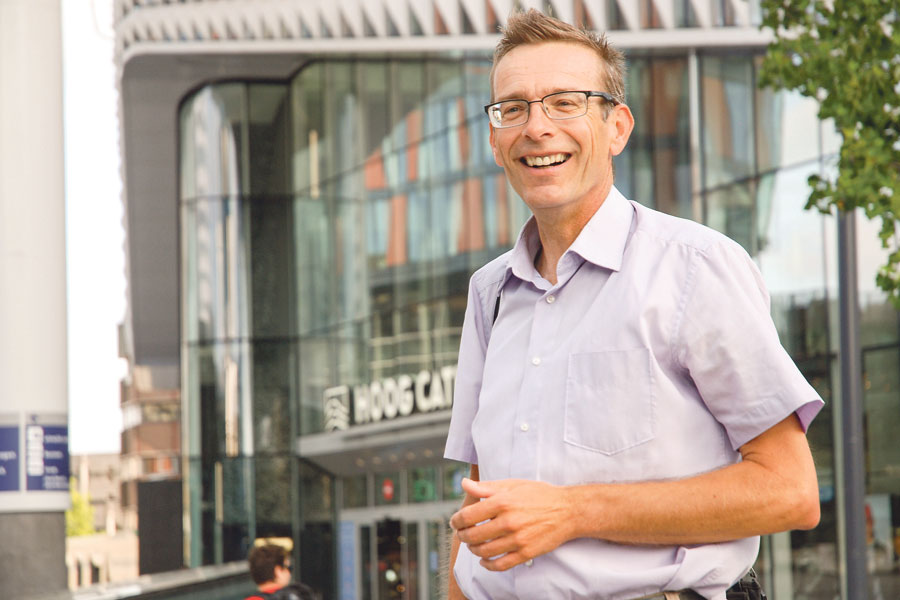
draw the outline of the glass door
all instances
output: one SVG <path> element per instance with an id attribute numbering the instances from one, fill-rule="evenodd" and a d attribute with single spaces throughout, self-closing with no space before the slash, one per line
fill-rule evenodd
<path id="1" fill-rule="evenodd" d="M 355 519 L 342 522 L 339 555 L 341 600 L 443 600 L 446 584 L 446 566 L 449 561 L 449 532 L 448 517 L 442 512 L 422 511 L 413 515 L 384 514 L 354 515 Z"/>
<path id="2" fill-rule="evenodd" d="M 407 570 L 404 559 L 404 547 L 406 540 L 403 534 L 401 520 L 385 519 L 376 523 L 377 541 L 377 574 L 376 578 L 377 600 L 404 600 L 408 599 L 405 575 Z"/>

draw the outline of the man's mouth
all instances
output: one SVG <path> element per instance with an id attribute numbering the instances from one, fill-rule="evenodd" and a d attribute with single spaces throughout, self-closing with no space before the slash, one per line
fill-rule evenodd
<path id="1" fill-rule="evenodd" d="M 520 161 L 528 167 L 540 168 L 562 164 L 568 160 L 571 156 L 569 153 L 557 153 L 541 156 L 526 156 L 521 158 Z"/>

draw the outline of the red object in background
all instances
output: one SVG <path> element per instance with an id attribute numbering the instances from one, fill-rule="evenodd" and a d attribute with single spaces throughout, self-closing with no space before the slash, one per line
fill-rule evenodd
<path id="1" fill-rule="evenodd" d="M 387 501 L 392 501 L 394 497 L 394 484 L 392 480 L 388 478 L 383 481 L 382 490 L 383 498 Z"/>

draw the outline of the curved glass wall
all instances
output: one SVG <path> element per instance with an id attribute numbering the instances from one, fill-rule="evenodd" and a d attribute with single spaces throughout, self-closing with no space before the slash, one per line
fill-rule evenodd
<path id="1" fill-rule="evenodd" d="M 327 394 L 454 367 L 470 274 L 512 244 L 528 213 L 491 157 L 482 105 L 488 100 L 489 60 L 478 56 L 458 59 L 334 59 L 309 63 L 286 82 L 220 82 L 192 92 L 181 105 L 180 173 L 182 309 L 183 419 L 190 565 L 243 560 L 254 537 L 283 537 L 297 540 L 300 577 L 329 597 L 337 597 L 339 536 L 335 523 L 339 511 L 457 501 L 463 468 L 439 460 L 409 468 L 387 467 L 352 477 L 336 477 L 297 456 L 297 439 L 342 427 L 324 409 Z M 709 52 L 629 57 L 628 98 L 637 126 L 627 149 L 616 161 L 617 186 L 629 197 L 678 216 L 697 217 L 740 242 L 757 260 L 771 291 L 773 317 L 786 347 L 827 405 L 809 434 L 821 481 L 823 521 L 815 530 L 767 537 L 758 566 L 772 595 L 785 600 L 839 596 L 834 470 L 832 401 L 838 393 L 835 225 L 830 218 L 803 210 L 808 175 L 833 168 L 834 131 L 816 119 L 816 104 L 793 94 L 756 90 L 757 55 Z M 872 565 L 884 587 L 897 554 L 890 552 L 900 537 L 900 455 L 889 441 L 900 424 L 898 315 L 873 288 L 865 266 L 882 260 L 875 235 L 860 234 L 863 328 Z M 420 534 L 422 552 L 439 552 L 442 526 L 438 519 L 420 530 L 404 523 L 405 538 Z M 381 525 L 359 530 L 360 561 L 367 564 L 379 550 Z M 421 594 L 438 591 L 436 571 L 422 571 Z M 359 574 L 361 589 L 379 589 L 369 571 Z M 365 423 L 370 417 L 350 411 L 342 425 Z M 431 408 L 449 411 L 449 402 Z"/>

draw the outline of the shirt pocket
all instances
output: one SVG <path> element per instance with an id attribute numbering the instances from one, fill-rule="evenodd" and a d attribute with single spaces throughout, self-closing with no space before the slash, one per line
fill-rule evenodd
<path id="1" fill-rule="evenodd" d="M 564 439 L 567 444 L 608 455 L 612 455 L 652 440 L 656 433 L 655 399 L 649 348 L 578 353 L 569 356 L 566 381 Z"/>

